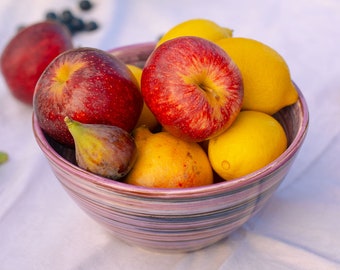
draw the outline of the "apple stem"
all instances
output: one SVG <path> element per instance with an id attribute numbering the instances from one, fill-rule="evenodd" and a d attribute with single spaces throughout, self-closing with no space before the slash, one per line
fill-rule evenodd
<path id="1" fill-rule="evenodd" d="M 212 95 L 215 99 L 217 102 L 220 98 L 220 96 L 216 94 L 216 92 L 211 88 L 206 85 L 207 84 L 202 83 L 200 84 L 199 85 L 200 89 L 201 89 L 205 92 L 207 92 Z"/>

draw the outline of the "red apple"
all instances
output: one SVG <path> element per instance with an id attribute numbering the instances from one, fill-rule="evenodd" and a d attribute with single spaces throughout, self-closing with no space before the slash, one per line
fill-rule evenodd
<path id="1" fill-rule="evenodd" d="M 46 66 L 59 54 L 69 49 L 73 48 L 71 33 L 61 24 L 50 21 L 44 21 L 29 26 L 19 31 L 9 42 L 4 49 L 1 56 L 1 71 L 11 93 L 18 99 L 23 102 L 31 105 L 32 102 L 35 85 Z"/>
<path id="2" fill-rule="evenodd" d="M 143 70 L 141 82 L 141 89 L 144 100 L 157 119 L 168 132 L 185 140 L 198 142 L 206 140 L 221 133 L 227 129 L 235 119 L 241 108 L 243 97 L 243 85 L 240 71 L 225 51 L 215 44 L 203 38 L 186 36 L 173 39 L 162 44 L 154 50 L 149 57 Z"/>
<path id="3" fill-rule="evenodd" d="M 133 76 L 125 64 L 115 57 L 104 51 L 93 48 L 75 48 L 62 53 L 51 62 L 42 74 L 36 85 L 33 101 L 33 107 L 40 127 L 49 135 L 57 141 L 63 144 L 74 146 L 74 141 L 64 122 L 65 115 L 84 124 L 103 124 L 117 126 L 129 132 L 134 128 L 139 118 L 143 104 L 143 99 Z"/>

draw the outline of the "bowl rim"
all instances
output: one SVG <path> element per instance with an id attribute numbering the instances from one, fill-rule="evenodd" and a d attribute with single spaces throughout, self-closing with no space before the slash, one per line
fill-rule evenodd
<path id="1" fill-rule="evenodd" d="M 309 123 L 309 113 L 306 101 L 299 87 L 295 84 L 299 97 L 297 103 L 290 106 L 300 106 L 300 115 L 298 116 L 301 120 L 301 124 L 298 129 L 295 137 L 285 151 L 276 159 L 267 165 L 256 171 L 241 177 L 232 180 L 224 181 L 204 186 L 185 188 L 153 188 L 133 185 L 117 180 L 113 180 L 96 175 L 81 168 L 70 162 L 57 153 L 56 151 L 49 143 L 38 123 L 35 113 L 32 114 L 32 126 L 35 138 L 39 146 L 50 162 L 55 163 L 70 174 L 75 174 L 80 178 L 100 186 L 119 193 L 130 194 L 143 197 L 160 197 L 164 198 L 175 197 L 181 197 L 206 196 L 217 193 L 221 190 L 231 190 L 257 181 L 273 173 L 277 168 L 282 166 L 290 160 L 300 148 L 306 136 Z M 119 52 L 127 48 L 132 49 L 142 47 L 142 50 L 147 50 L 155 44 L 149 41 L 148 43 L 134 44 L 111 50 L 110 52 L 119 55 Z"/>

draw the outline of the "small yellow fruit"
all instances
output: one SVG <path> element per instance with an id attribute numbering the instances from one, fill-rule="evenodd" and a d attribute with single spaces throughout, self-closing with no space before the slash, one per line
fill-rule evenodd
<path id="1" fill-rule="evenodd" d="M 275 50 L 260 42 L 249 38 L 238 38 L 234 37 L 221 39 L 215 43 L 223 48 L 229 55 L 239 68 L 243 78 L 244 90 L 243 109 L 261 111 L 270 114 L 274 114 L 282 108 L 296 102 L 298 98 L 298 93 L 292 82 L 289 69 L 284 59 Z"/>
<path id="2" fill-rule="evenodd" d="M 241 111 L 232 126 L 225 132 L 209 141 L 208 148 L 208 154 L 211 165 L 216 173 L 225 180 L 229 180 L 244 176 L 261 168 L 273 161 L 284 152 L 287 147 L 287 138 L 284 130 L 280 123 L 272 116 L 261 112 L 253 111 Z"/>
<path id="3" fill-rule="evenodd" d="M 213 183 L 213 176 L 212 169 L 207 156 L 203 149 L 196 143 L 189 143 L 178 138 L 165 131 L 156 133 L 152 133 L 145 127 L 140 127 L 135 130 L 134 135 L 137 148 L 137 159 L 132 169 L 126 178 L 126 182 L 130 184 L 148 187 L 161 188 L 181 188 L 208 185 Z"/>
<path id="4" fill-rule="evenodd" d="M 136 127 L 143 126 L 141 125 L 146 125 L 150 130 L 154 130 L 158 125 L 159 124 L 157 120 L 154 115 L 146 104 L 144 102 L 142 111 L 139 119 L 136 125 Z M 142 68 L 139 67 L 134 65 L 128 64 L 127 66 L 129 69 L 133 74 L 136 80 L 136 81 L 140 91 L 141 88 L 141 82 Z"/>
<path id="5" fill-rule="evenodd" d="M 232 36 L 232 30 L 228 28 L 222 27 L 211 20 L 199 18 L 197 19 L 191 19 L 180 23 L 176 25 L 163 35 L 156 45 L 156 47 L 168 40 L 182 36 L 195 36 L 207 39 L 208 40 L 214 42 L 220 39 L 224 38 L 228 38 Z"/>

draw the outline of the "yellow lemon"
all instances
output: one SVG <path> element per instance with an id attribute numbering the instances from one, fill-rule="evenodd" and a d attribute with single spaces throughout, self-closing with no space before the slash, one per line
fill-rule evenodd
<path id="1" fill-rule="evenodd" d="M 136 127 L 138 127 L 142 125 L 145 125 L 152 130 L 154 130 L 158 125 L 159 124 L 157 120 L 154 115 L 146 104 L 144 102 L 142 111 L 138 121 L 136 125 Z M 128 64 L 127 66 L 129 69 L 133 74 L 139 87 L 140 90 L 141 88 L 141 82 L 142 68 L 139 67 L 134 65 Z"/>
<path id="2" fill-rule="evenodd" d="M 221 26 L 214 22 L 210 20 L 201 18 L 191 19 L 180 23 L 176 25 L 164 34 L 158 42 L 156 47 L 168 40 L 182 36 L 195 36 L 199 37 L 204 38 L 213 42 L 223 38 L 228 38 L 232 36 L 232 30 L 228 28 Z"/>
<path id="3" fill-rule="evenodd" d="M 176 137 L 165 131 L 155 133 L 151 133 L 148 128 L 142 126 L 134 130 L 134 136 L 137 147 L 137 159 L 132 169 L 126 178 L 126 182 L 130 184 L 148 187 L 163 188 L 179 188 L 192 187 L 213 184 L 213 172 L 207 155 L 201 147 L 196 143 L 192 143 L 184 141 Z"/>
<path id="4" fill-rule="evenodd" d="M 229 55 L 239 68 L 243 77 L 244 89 L 243 109 L 261 111 L 269 114 L 273 114 L 282 108 L 296 102 L 298 98 L 298 93 L 291 79 L 290 72 L 286 62 L 280 54 L 270 47 L 258 41 L 247 38 L 234 37 L 221 39 L 215 43 L 223 48 Z"/>
<path id="5" fill-rule="evenodd" d="M 283 153 L 287 147 L 287 138 L 284 130 L 280 123 L 272 116 L 262 112 L 254 111 L 241 111 L 235 121 L 229 129 L 220 135 L 210 140 L 208 146 L 208 155 L 212 167 L 217 174 L 225 180 L 229 180 L 240 177 L 255 171 L 265 166 L 273 161 Z"/>

